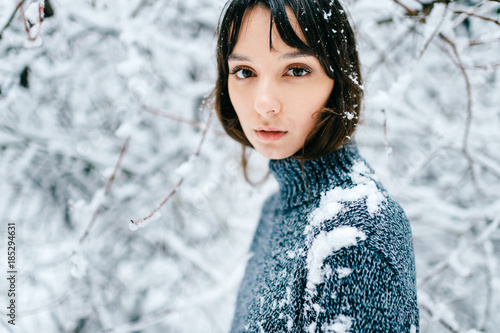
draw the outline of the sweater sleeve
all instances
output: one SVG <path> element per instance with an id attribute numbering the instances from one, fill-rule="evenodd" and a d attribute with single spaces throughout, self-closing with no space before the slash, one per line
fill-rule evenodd
<path id="1" fill-rule="evenodd" d="M 311 333 L 378 332 L 416 332 L 416 327 L 411 325 L 405 310 L 406 303 L 399 277 L 385 256 L 378 250 L 363 242 L 355 246 L 341 249 L 326 258 L 321 270 L 323 277 L 322 282 L 316 285 L 306 298 L 305 311 L 305 332 Z"/>

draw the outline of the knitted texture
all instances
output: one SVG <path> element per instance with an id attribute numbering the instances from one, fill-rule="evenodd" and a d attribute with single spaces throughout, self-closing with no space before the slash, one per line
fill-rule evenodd
<path id="1" fill-rule="evenodd" d="M 250 250 L 253 255 L 249 260 L 239 291 L 231 332 L 381 332 L 414 333 L 419 331 L 419 318 L 416 295 L 414 254 L 410 225 L 401 207 L 388 194 L 378 181 L 372 170 L 359 154 L 356 143 L 350 142 L 331 154 L 303 163 L 303 170 L 300 162 L 290 158 L 270 161 L 270 169 L 280 185 L 280 190 L 265 202 Z"/>

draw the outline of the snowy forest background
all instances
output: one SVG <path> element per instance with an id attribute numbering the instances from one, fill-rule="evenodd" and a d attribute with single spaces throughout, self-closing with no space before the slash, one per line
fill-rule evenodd
<path id="1" fill-rule="evenodd" d="M 215 27 L 224 2 L 220 0 L 45 0 L 45 21 L 38 23 L 37 1 L 26 0 L 17 12 L 18 0 L 0 1 L 0 241 L 2 274 L 6 273 L 6 222 L 17 223 L 18 315 L 15 327 L 8 325 L 5 314 L 0 315 L 2 332 L 228 332 L 237 289 L 245 266 L 247 251 L 263 200 L 278 187 L 272 177 L 256 188 L 244 182 L 239 163 L 241 148 L 224 135 L 203 99 L 215 85 Z M 363 121 L 356 136 L 360 149 L 394 197 L 402 204 L 412 224 L 416 255 L 421 332 L 498 332 L 500 313 L 500 1 L 345 0 L 356 28 L 366 87 Z M 257 182 L 267 174 L 267 161 L 252 153 L 250 177 Z M 144 227 L 132 232 L 129 221 L 148 216 L 169 194 L 173 194 Z M 2 276 L 0 306 L 7 306 L 6 281 Z M 29 19 L 31 27 L 28 38 L 24 25 Z"/>

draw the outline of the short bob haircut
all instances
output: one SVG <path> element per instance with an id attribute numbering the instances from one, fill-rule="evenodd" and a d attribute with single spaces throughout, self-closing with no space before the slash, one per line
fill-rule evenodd
<path id="1" fill-rule="evenodd" d="M 314 54 L 320 62 L 327 75 L 334 80 L 334 87 L 324 108 L 319 111 L 316 125 L 306 139 L 303 148 L 294 154 L 293 158 L 303 161 L 314 159 L 328 154 L 340 147 L 348 140 L 355 130 L 359 117 L 363 92 L 362 80 L 354 33 L 350 25 L 345 11 L 338 0 L 230 0 L 226 4 L 219 20 L 217 54 L 218 77 L 214 91 L 216 112 L 225 130 L 229 136 L 245 146 L 253 147 L 245 135 L 230 99 L 228 88 L 228 78 L 229 74 L 228 59 L 236 44 L 244 14 L 256 6 L 262 6 L 270 11 L 270 35 L 274 23 L 281 38 L 287 45 L 309 54 Z M 291 8 L 306 39 L 305 44 L 294 31 L 285 10 L 287 6 Z M 272 40 L 270 39 L 270 49 L 272 49 Z M 243 164 L 245 168 L 245 157 L 243 156 Z"/>

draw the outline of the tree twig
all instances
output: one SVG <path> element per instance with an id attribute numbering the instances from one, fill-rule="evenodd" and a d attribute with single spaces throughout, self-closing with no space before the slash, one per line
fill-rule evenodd
<path id="1" fill-rule="evenodd" d="M 498 229 L 500 225 L 500 217 L 497 217 L 497 219 L 490 223 L 483 231 L 480 235 L 476 237 L 471 241 L 461 246 L 453 252 L 447 258 L 436 265 L 434 267 L 427 275 L 422 278 L 418 284 L 418 289 L 420 289 L 432 279 L 441 273 L 450 266 L 454 259 L 467 250 L 483 242 L 491 237 L 494 231 Z"/>
<path id="2" fill-rule="evenodd" d="M 468 147 L 468 143 L 470 132 L 471 125 L 472 121 L 472 91 L 469 77 L 464 65 L 457 50 L 455 43 L 449 39 L 443 34 L 439 33 L 440 38 L 448 44 L 451 48 L 455 57 L 451 57 L 454 62 L 461 72 L 465 82 L 466 88 L 467 98 L 466 115 L 465 128 L 462 140 L 462 151 L 468 162 L 471 175 L 474 186 L 479 193 L 482 193 L 477 180 L 476 173 L 474 167 L 474 161 L 470 155 Z"/>
<path id="3" fill-rule="evenodd" d="M 403 4 L 398 0 L 393 0 L 394 2 L 406 10 L 407 13 L 412 16 L 417 16 L 418 14 L 417 12 L 411 9 L 405 5 Z"/>
<path id="4" fill-rule="evenodd" d="M 131 226 L 139 227 L 142 224 L 154 216 L 174 194 L 175 194 L 182 184 L 186 176 L 182 176 L 173 188 L 162 201 L 150 214 L 145 217 L 135 220 L 131 220 Z M 199 143 L 196 150 L 193 154 L 190 159 L 198 157 L 200 152 L 211 122 L 212 116 L 212 112 L 210 112 L 203 132 Z"/>
<path id="5" fill-rule="evenodd" d="M 38 22 L 32 22 L 28 20 L 25 16 L 25 12 L 23 6 L 20 7 L 20 11 L 21 19 L 23 22 L 27 34 L 28 40 L 32 42 L 37 40 L 37 39 L 41 32 L 41 26 L 44 20 L 45 2 L 42 0 L 42 1 L 38 3 L 39 8 L 38 11 Z M 38 30 L 32 37 L 31 33 L 32 29 L 37 23 L 38 25 Z"/>
<path id="6" fill-rule="evenodd" d="M 453 10 L 453 13 L 458 14 L 462 14 L 467 16 L 468 17 L 474 17 L 487 21 L 492 22 L 498 25 L 500 25 L 500 21 L 492 18 L 487 17 L 474 13 L 458 10 Z"/>
<path id="7" fill-rule="evenodd" d="M 165 117 L 170 119 L 188 124 L 200 129 L 205 129 L 205 126 L 201 123 L 193 119 L 189 119 L 184 117 L 172 114 L 155 108 L 151 107 L 147 105 L 143 105 L 143 110 L 144 110 L 149 113 L 156 115 Z M 212 130 L 216 135 L 221 136 L 226 136 L 226 134 L 227 133 L 213 129 Z"/>
<path id="8" fill-rule="evenodd" d="M 438 32 L 440 29 L 446 17 L 448 10 L 448 4 L 446 4 L 445 7 L 445 9 L 442 16 L 440 21 L 433 31 L 432 33 L 425 43 L 424 46 L 419 53 L 419 54 L 417 57 L 417 59 L 421 58 L 421 57 L 425 52 L 429 45 L 435 37 Z"/>
<path id="9" fill-rule="evenodd" d="M 442 318 L 439 318 L 438 322 L 442 325 L 452 333 L 460 333 L 460 331 L 459 331 L 452 326 L 455 326 L 451 324 L 446 320 Z M 431 316 L 433 316 L 435 311 L 434 311 L 426 304 L 419 303 L 419 307 L 426 312 Z"/>
<path id="10" fill-rule="evenodd" d="M 123 145 L 118 159 L 112 174 L 105 185 L 104 196 L 107 196 L 114 181 L 121 167 L 121 163 L 129 144 L 130 138 L 128 136 Z M 102 207 L 102 203 L 99 203 L 98 207 L 96 208 L 88 225 L 84 233 L 80 238 L 79 243 L 82 244 L 89 234 L 91 229 L 95 223 L 96 220 L 100 212 Z"/>
<path id="11" fill-rule="evenodd" d="M 26 0 L 21 0 L 17 5 L 14 10 L 9 19 L 2 29 L 0 31 L 0 41 L 2 38 L 2 36 L 5 30 L 8 28 L 12 21 L 15 16 L 16 12 L 19 10 Z"/>
<path id="12" fill-rule="evenodd" d="M 121 333 L 141 331 L 161 321 L 170 314 L 195 308 L 212 302 L 223 297 L 235 288 L 241 278 L 244 268 L 242 265 L 232 273 L 227 280 L 219 283 L 212 288 L 202 293 L 189 297 L 185 300 L 176 302 L 152 313 L 145 315 L 138 320 L 134 322 L 124 324 L 111 328 L 104 329 L 103 332 L 110 333 Z"/>

